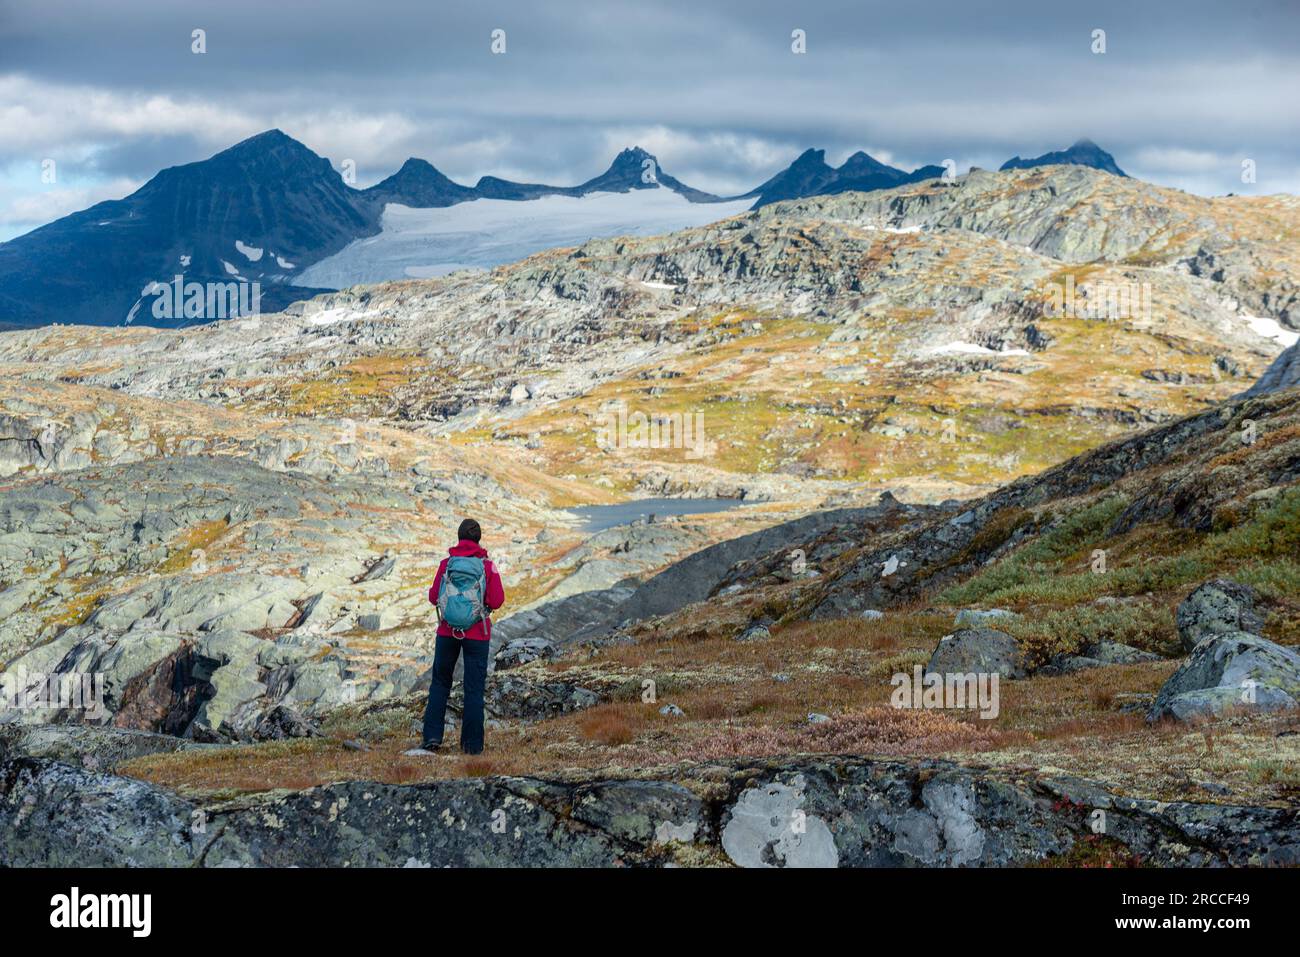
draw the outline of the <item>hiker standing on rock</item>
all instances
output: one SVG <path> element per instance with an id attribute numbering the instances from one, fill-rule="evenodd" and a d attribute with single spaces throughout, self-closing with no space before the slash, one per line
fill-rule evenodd
<path id="1" fill-rule="evenodd" d="M 423 750 L 435 752 L 442 744 L 446 707 L 458 658 L 464 654 L 464 701 L 460 742 L 462 751 L 468 754 L 482 753 L 484 743 L 484 696 L 491 631 L 490 613 L 504 605 L 504 592 L 500 576 L 480 544 L 481 529 L 477 521 L 468 518 L 459 525 L 457 544 L 449 549 L 449 556 L 441 561 L 428 598 L 438 608 L 439 624 L 437 630 L 431 686 L 423 722 Z"/>

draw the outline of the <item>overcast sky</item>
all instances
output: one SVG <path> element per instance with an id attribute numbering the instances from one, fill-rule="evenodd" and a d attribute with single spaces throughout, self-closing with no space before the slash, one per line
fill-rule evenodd
<path id="1" fill-rule="evenodd" d="M 720 193 L 742 193 L 785 166 L 804 148 L 821 147 L 836 165 L 857 148 L 904 169 L 952 158 L 958 166 L 996 167 L 1012 155 L 1033 156 L 1090 136 L 1134 176 L 1204 194 L 1300 192 L 1300 0 L 1064 2 L 954 2 L 627 0 L 477 0 L 455 5 L 437 0 L 322 0 L 272 3 L 243 0 L 0 0 L 0 241 L 102 199 L 125 196 L 165 166 L 201 159 L 263 129 L 278 127 L 336 163 L 355 160 L 359 186 L 376 182 L 415 154 L 468 185 L 484 174 L 565 185 L 597 175 L 622 146 L 640 145 L 657 155 L 664 170 L 693 186 Z M 1256 184 L 1240 181 L 1245 158 L 1255 161 Z M 793 54 L 791 32 L 806 33 L 806 54 Z M 206 53 L 192 53 L 194 29 L 206 31 Z M 505 54 L 493 54 L 491 33 L 505 31 Z M 42 162 L 55 160 L 56 182 L 42 182 Z M 1093 31 L 1105 30 L 1105 53 L 1093 53 Z"/>

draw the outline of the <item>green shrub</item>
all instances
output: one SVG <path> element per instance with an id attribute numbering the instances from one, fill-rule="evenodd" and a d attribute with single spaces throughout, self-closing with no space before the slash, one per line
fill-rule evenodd
<path id="1" fill-rule="evenodd" d="M 1046 530 L 997 563 L 979 572 L 965 582 L 947 588 L 937 598 L 946 604 L 965 605 L 997 600 L 1008 596 L 1030 596 L 1046 582 L 1059 577 L 1060 566 L 1068 559 L 1090 550 L 1100 542 L 1105 532 L 1128 504 L 1124 496 L 1112 496 L 1060 518 Z"/>
<path id="2" fill-rule="evenodd" d="M 1057 654 L 1075 654 L 1084 646 L 1096 640 L 1111 640 L 1166 656 L 1177 655 L 1179 646 L 1173 609 L 1162 604 L 1137 602 L 1127 604 L 1107 605 L 1083 604 L 1049 611 L 1040 617 L 1014 619 L 997 626 L 1020 639 L 1025 650 L 1026 664 L 1036 668 Z"/>
<path id="3" fill-rule="evenodd" d="M 1291 488 L 1235 526 L 1202 536 L 1179 529 L 1148 537 L 1128 554 L 1110 554 L 1108 571 L 1098 574 L 1081 566 L 1093 548 L 1105 546 L 1104 533 L 1126 503 L 1117 495 L 1066 517 L 1041 536 L 962 583 L 948 587 L 936 599 L 952 605 L 1029 603 L 1070 604 L 1089 601 L 1103 595 L 1130 596 L 1180 590 L 1211 577 L 1236 575 L 1251 584 L 1258 582 L 1265 596 L 1277 599 L 1296 594 L 1295 585 L 1300 576 L 1295 556 L 1300 555 L 1300 487 Z"/>

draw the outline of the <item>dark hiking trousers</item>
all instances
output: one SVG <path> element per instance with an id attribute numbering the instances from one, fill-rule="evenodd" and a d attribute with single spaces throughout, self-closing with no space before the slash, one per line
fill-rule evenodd
<path id="1" fill-rule="evenodd" d="M 484 744 L 484 694 L 490 642 L 485 640 L 460 640 L 450 636 L 437 636 L 430 691 L 423 722 L 423 743 L 427 745 L 441 745 L 444 732 L 446 704 L 452 688 L 454 674 L 458 658 L 464 652 L 464 707 L 461 725 L 461 750 L 469 754 L 481 754 Z"/>

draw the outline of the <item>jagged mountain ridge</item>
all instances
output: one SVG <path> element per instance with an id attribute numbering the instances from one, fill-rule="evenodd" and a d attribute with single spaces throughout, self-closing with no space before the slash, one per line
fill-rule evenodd
<path id="1" fill-rule="evenodd" d="M 784 170 L 743 197 L 755 199 L 755 208 L 790 199 L 855 191 L 870 191 L 890 188 L 908 183 L 942 176 L 946 170 L 940 166 L 923 166 L 909 173 L 881 163 L 862 151 L 855 152 L 837 169 L 826 164 L 824 150 L 809 149 Z"/>
<path id="2" fill-rule="evenodd" d="M 1066 150 L 1048 152 L 1037 157 L 1024 159 L 1019 156 L 1014 157 L 999 167 L 1000 171 L 1029 168 L 1050 165 L 1077 165 L 1089 167 L 1121 177 L 1128 177 L 1126 173 L 1118 167 L 1113 156 L 1086 138 L 1077 141 Z"/>
<path id="3" fill-rule="evenodd" d="M 549 197 L 579 198 L 609 191 L 618 193 L 660 187 L 693 204 L 713 204 L 726 200 L 688 186 L 663 171 L 655 157 L 638 147 L 622 151 L 605 172 L 575 187 L 524 184 L 485 175 L 472 188 L 453 182 L 425 160 L 411 158 L 389 178 L 361 191 L 348 186 L 326 160 L 278 130 L 270 130 L 205 160 L 165 170 L 127 199 L 98 204 L 0 245 L 0 329 L 60 322 L 176 326 L 222 318 L 227 312 L 207 306 L 190 315 L 153 314 L 162 286 L 182 274 L 187 282 L 260 284 L 261 312 L 271 312 L 321 289 L 299 278 L 307 267 L 381 231 L 384 208 L 391 203 L 422 209 L 439 209 L 481 199 L 523 201 Z M 930 165 L 907 174 L 858 151 L 836 170 L 825 164 L 823 151 L 809 149 L 788 168 L 738 199 L 754 200 L 755 207 L 802 196 L 885 189 L 942 175 L 944 169 Z"/>
<path id="4" fill-rule="evenodd" d="M 209 321 L 218 316 L 153 315 L 150 309 L 160 288 L 182 274 L 186 283 L 259 283 L 262 312 L 272 312 L 322 289 L 291 285 L 305 267 L 381 230 L 381 217 L 388 202 L 423 208 L 445 207 L 482 198 L 525 200 L 551 195 L 581 197 L 597 193 L 663 187 L 691 203 L 714 203 L 718 198 L 687 186 L 660 170 L 657 159 L 639 148 L 622 151 L 606 172 L 575 187 L 535 186 L 486 177 L 475 189 L 456 184 L 425 161 L 411 158 L 393 175 L 364 191 L 351 188 L 327 160 L 278 130 L 269 130 L 202 161 L 165 169 L 126 199 L 101 203 L 0 245 L 0 327 L 23 327 L 58 322 L 98 325 L 143 324 L 170 327 Z"/>

